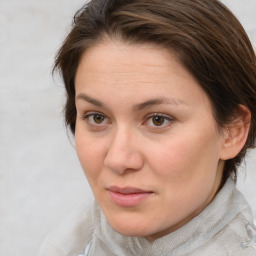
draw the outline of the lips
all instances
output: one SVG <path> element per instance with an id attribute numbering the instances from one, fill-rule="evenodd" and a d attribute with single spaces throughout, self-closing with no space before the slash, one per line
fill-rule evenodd
<path id="1" fill-rule="evenodd" d="M 112 186 L 107 189 L 111 199 L 116 205 L 123 207 L 134 207 L 139 205 L 149 197 L 154 193 L 151 191 L 147 191 L 136 188 L 130 187 L 126 187 L 122 188 L 114 186 Z"/>

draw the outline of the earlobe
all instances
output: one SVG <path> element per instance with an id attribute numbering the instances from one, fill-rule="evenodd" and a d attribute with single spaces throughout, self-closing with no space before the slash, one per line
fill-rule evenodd
<path id="1" fill-rule="evenodd" d="M 236 115 L 232 121 L 227 127 L 224 132 L 224 138 L 220 157 L 222 160 L 226 160 L 231 159 L 237 156 L 244 146 L 246 142 L 250 128 L 251 114 L 248 108 L 243 105 L 239 105 L 238 108 Z"/>

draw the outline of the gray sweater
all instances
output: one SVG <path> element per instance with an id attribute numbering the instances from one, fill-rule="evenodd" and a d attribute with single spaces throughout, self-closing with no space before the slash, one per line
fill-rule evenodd
<path id="1" fill-rule="evenodd" d="M 80 254 L 84 255 L 85 248 L 88 247 L 89 251 L 86 255 L 93 256 L 194 256 L 256 256 L 256 233 L 250 208 L 241 193 L 237 190 L 233 181 L 229 179 L 213 201 L 197 216 L 184 226 L 176 231 L 156 240 L 152 243 L 142 237 L 126 237 L 121 235 L 114 231 L 108 223 L 103 214 L 96 203 L 90 208 L 83 208 L 78 211 L 67 220 L 56 230 L 46 238 L 40 250 L 39 256 L 77 256 Z"/>

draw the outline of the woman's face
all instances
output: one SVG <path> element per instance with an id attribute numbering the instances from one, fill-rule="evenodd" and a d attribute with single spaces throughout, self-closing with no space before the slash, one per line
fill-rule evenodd
<path id="1" fill-rule="evenodd" d="M 219 131 L 213 116 L 210 101 L 195 79 L 191 75 L 178 61 L 176 57 L 167 50 L 153 45 L 136 45 L 128 44 L 118 41 L 104 41 L 87 50 L 83 55 L 79 64 L 75 81 L 77 114 L 75 138 L 77 153 L 83 169 L 96 199 L 110 224 L 118 232 L 127 236 L 143 236 L 152 241 L 177 229 L 199 214 L 213 198 L 220 184 L 223 166 L 221 158 L 224 136 Z"/>

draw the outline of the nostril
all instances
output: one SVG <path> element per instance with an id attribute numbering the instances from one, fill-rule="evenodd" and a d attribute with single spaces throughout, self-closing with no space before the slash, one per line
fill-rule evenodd
<path id="1" fill-rule="evenodd" d="M 118 130 L 112 139 L 106 152 L 104 163 L 105 167 L 112 171 L 117 173 L 122 174 L 128 171 L 133 171 L 141 169 L 143 165 L 143 159 L 140 148 L 138 146 L 138 142 L 137 137 L 133 135 L 131 130 L 126 130 L 130 127 L 125 127 Z"/>
<path id="2" fill-rule="evenodd" d="M 128 152 L 129 151 L 121 152 L 123 151 L 116 152 L 118 151 L 113 152 L 109 152 L 106 156 L 104 161 L 104 165 L 110 170 L 117 173 L 122 174 L 128 171 L 136 171 L 141 169 L 144 163 L 143 158 L 141 154 L 135 150 L 131 150 Z"/>

